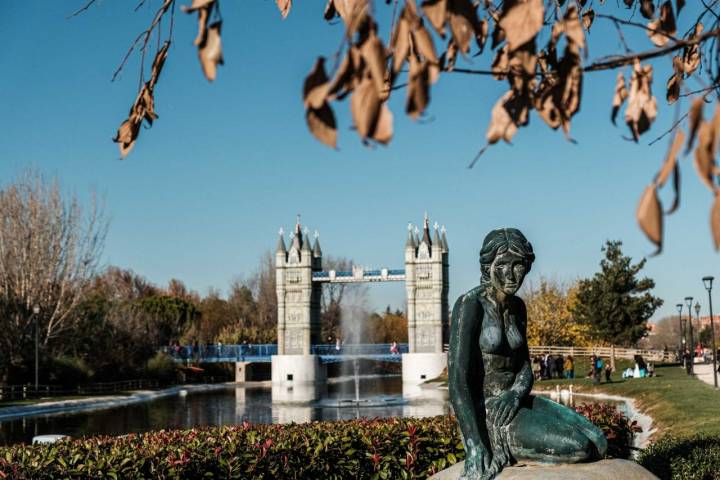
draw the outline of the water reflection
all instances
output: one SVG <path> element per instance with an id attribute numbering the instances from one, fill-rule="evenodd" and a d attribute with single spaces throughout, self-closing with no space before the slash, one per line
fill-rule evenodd
<path id="1" fill-rule="evenodd" d="M 118 435 L 126 433 L 163 429 L 188 428 L 199 426 L 237 424 L 247 421 L 254 423 L 281 423 L 391 416 L 418 417 L 441 415 L 449 411 L 447 390 L 430 389 L 413 386 L 403 388 L 401 376 L 367 376 L 359 378 L 361 402 L 352 406 L 344 406 L 343 400 L 354 398 L 353 377 L 331 380 L 327 385 L 309 386 L 297 385 L 291 388 L 268 387 L 238 388 L 231 386 L 226 389 L 165 398 L 149 402 L 111 409 L 72 414 L 60 414 L 18 419 L 0 422 L 0 445 L 31 441 L 33 435 L 57 433 L 67 434 L 73 437 L 100 434 Z"/>

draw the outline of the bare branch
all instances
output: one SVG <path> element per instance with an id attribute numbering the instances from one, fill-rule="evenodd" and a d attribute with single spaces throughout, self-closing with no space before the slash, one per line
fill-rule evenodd
<path id="1" fill-rule="evenodd" d="M 686 40 L 679 40 L 672 44 L 661 48 L 629 55 L 614 57 L 608 61 L 596 62 L 584 68 L 583 71 L 588 72 L 613 69 L 633 63 L 636 59 L 640 61 L 664 56 L 670 53 L 688 46 L 699 44 L 711 38 L 716 37 L 720 34 L 720 29 L 714 29 L 694 38 Z"/>
<path id="2" fill-rule="evenodd" d="M 70 15 L 65 18 L 69 19 L 76 16 L 85 11 L 89 9 L 96 1 L 97 0 L 88 0 L 85 5 L 84 5 L 79 9 L 74 12 Z"/>

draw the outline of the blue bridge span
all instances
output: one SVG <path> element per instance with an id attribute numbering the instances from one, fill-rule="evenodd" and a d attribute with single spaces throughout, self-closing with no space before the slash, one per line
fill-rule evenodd
<path id="1" fill-rule="evenodd" d="M 270 362 L 273 355 L 277 355 L 277 344 L 257 344 L 225 345 L 211 344 L 209 345 L 164 347 L 160 350 L 171 356 L 176 362 L 189 363 L 247 362 Z M 408 353 L 408 344 L 397 344 L 397 353 L 391 352 L 391 344 L 356 344 L 348 345 L 320 344 L 311 346 L 311 354 L 319 356 L 321 363 L 325 364 L 360 359 L 395 362 L 401 362 L 403 353 Z"/>

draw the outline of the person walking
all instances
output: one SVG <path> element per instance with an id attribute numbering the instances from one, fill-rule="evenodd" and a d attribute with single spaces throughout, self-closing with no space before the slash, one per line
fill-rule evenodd
<path id="1" fill-rule="evenodd" d="M 556 369 L 557 378 L 562 379 L 564 375 L 563 376 L 564 366 L 564 361 L 563 357 L 560 353 L 559 355 L 557 355 L 555 359 Z"/>
<path id="2" fill-rule="evenodd" d="M 606 383 L 612 383 L 611 375 L 612 371 L 612 368 L 610 364 L 606 364 L 604 368 L 605 378 Z"/>
<path id="3" fill-rule="evenodd" d="M 563 365 L 564 375 L 566 379 L 573 379 L 574 377 L 574 364 L 573 357 L 569 355 L 565 360 Z"/>

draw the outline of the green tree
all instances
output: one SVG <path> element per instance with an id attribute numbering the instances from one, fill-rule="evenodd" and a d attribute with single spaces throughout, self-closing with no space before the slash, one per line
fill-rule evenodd
<path id="1" fill-rule="evenodd" d="M 663 300 L 649 293 L 655 287 L 654 279 L 637 277 L 645 264 L 645 259 L 633 265 L 631 257 L 623 255 L 620 241 L 607 241 L 603 250 L 605 257 L 600 263 L 600 271 L 595 274 L 593 278 L 581 280 L 578 287 L 577 299 L 572 308 L 572 313 L 577 320 L 590 326 L 594 338 L 598 341 L 617 345 L 630 346 L 645 336 L 647 331 L 647 321 L 662 304 Z"/>
<path id="2" fill-rule="evenodd" d="M 572 314 L 571 310 L 577 296 L 577 285 L 565 286 L 556 281 L 541 277 L 539 286 L 529 285 L 524 296 L 527 312 L 528 323 L 527 328 L 527 336 L 529 345 L 554 346 L 586 346 L 591 343 L 589 325 L 577 321 Z"/>

